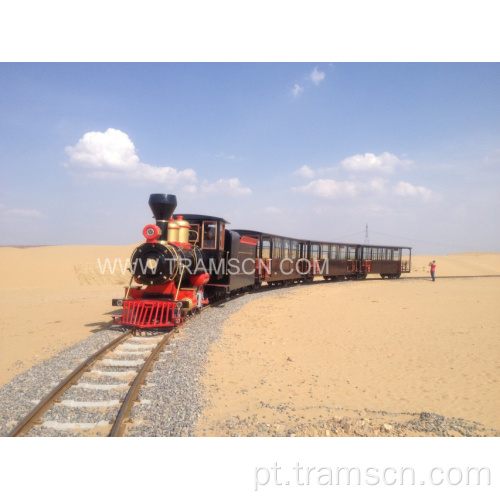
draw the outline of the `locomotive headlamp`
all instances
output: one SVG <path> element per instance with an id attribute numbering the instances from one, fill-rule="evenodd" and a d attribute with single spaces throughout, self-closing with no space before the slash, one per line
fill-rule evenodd
<path id="1" fill-rule="evenodd" d="M 162 233 L 160 229 L 157 225 L 153 224 L 148 224 L 150 225 L 145 226 L 143 230 L 143 234 L 148 241 L 156 240 Z"/>
<path id="2" fill-rule="evenodd" d="M 182 301 L 178 301 L 176 304 L 176 307 L 179 308 L 179 309 L 183 307 L 183 305 Z"/>

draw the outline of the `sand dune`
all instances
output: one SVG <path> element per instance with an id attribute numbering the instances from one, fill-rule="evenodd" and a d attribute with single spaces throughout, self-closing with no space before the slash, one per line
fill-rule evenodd
<path id="1" fill-rule="evenodd" d="M 500 274 L 500 254 L 496 253 L 489 253 L 469 252 L 471 253 L 454 254 L 441 256 L 423 255 L 412 256 L 412 271 L 409 276 L 414 276 L 416 277 L 429 275 L 429 262 L 435 260 L 437 265 L 436 276 L 471 276 L 494 275 Z"/>

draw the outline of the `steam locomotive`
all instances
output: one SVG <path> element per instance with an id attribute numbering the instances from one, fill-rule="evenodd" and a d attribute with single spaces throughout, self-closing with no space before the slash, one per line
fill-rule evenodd
<path id="1" fill-rule="evenodd" d="M 146 241 L 135 249 L 130 260 L 131 280 L 123 298 L 112 300 L 114 306 L 124 307 L 122 314 L 113 318 L 115 323 L 139 329 L 173 327 L 183 324 L 187 317 L 210 303 L 231 295 L 258 288 L 264 283 L 271 287 L 310 282 L 319 275 L 326 280 L 364 279 L 369 274 L 379 274 L 384 278 L 399 278 L 402 273 L 409 273 L 411 268 L 411 248 L 324 242 L 297 239 L 256 231 L 226 229 L 227 221 L 219 217 L 191 214 L 174 214 L 177 204 L 176 196 L 171 194 L 150 194 L 149 205 L 157 223 L 144 226 L 143 233 Z"/>

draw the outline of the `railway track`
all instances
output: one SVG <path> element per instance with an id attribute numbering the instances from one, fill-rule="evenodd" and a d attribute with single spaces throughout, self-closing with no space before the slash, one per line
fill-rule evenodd
<path id="1" fill-rule="evenodd" d="M 137 401 L 137 395 L 155 361 L 176 332 L 176 328 L 162 336 L 134 337 L 130 331 L 119 336 L 88 358 L 66 377 L 24 417 L 10 433 L 9 437 L 25 437 L 33 427 L 38 426 L 49 430 L 73 432 L 77 435 L 106 435 L 116 437 L 123 436 L 132 407 Z M 57 409 L 62 407 L 73 409 L 73 419 L 52 419 L 51 413 L 57 413 Z M 83 421 L 78 409 L 83 409 L 85 421 Z M 80 394 L 72 400 L 71 392 Z M 108 417 L 114 413 L 115 417 Z"/>
<path id="2" fill-rule="evenodd" d="M 124 436 L 132 407 L 137 401 L 140 388 L 144 385 L 146 377 L 156 360 L 178 329 L 176 328 L 163 335 L 141 337 L 133 336 L 131 331 L 124 333 L 90 356 L 65 378 L 21 420 L 10 433 L 8 437 L 19 437 L 27 435 L 33 427 L 40 426 L 48 429 L 72 431 L 81 435 L 106 435 L 112 437 Z M 94 413 L 93 418 L 82 421 L 77 418 L 67 421 L 44 419 L 51 409 L 57 406 L 89 409 L 88 414 Z M 276 286 L 266 286 L 256 290 L 248 291 L 210 305 L 202 310 L 216 306 L 228 300 L 249 294 L 264 293 L 269 290 L 276 290 Z M 481 275 L 479 276 L 441 276 L 436 279 L 499 278 L 500 275 Z M 86 394 L 78 399 L 70 399 L 70 388 Z M 426 277 L 404 277 L 403 280 L 430 280 Z M 99 415 L 101 409 L 107 416 L 111 409 L 115 410 L 113 418 Z M 330 281 L 317 280 L 307 285 L 326 284 Z M 372 280 L 381 280 L 384 278 L 368 278 Z M 102 397 L 107 394 L 107 399 Z"/>

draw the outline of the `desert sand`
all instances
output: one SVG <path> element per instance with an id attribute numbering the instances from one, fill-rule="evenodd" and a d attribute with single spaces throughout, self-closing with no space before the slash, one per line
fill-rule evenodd
<path id="1" fill-rule="evenodd" d="M 228 421 L 243 420 L 255 415 L 270 426 L 285 428 L 297 422 L 313 422 L 348 412 L 431 412 L 446 416 L 474 420 L 493 428 L 500 429 L 499 386 L 499 320 L 500 278 L 439 279 L 444 276 L 473 276 L 500 275 L 500 254 L 469 253 L 443 256 L 413 256 L 413 272 L 408 276 L 428 276 L 428 261 L 437 260 L 437 281 L 386 280 L 337 283 L 299 287 L 272 298 L 262 297 L 247 305 L 226 323 L 224 337 L 213 347 L 204 382 L 210 403 L 200 418 L 199 435 L 225 435 L 229 433 Z M 114 274 L 100 271 L 98 260 L 121 258 L 124 264 L 136 245 L 116 247 L 80 246 L 20 248 L 0 247 L 0 386 L 16 375 L 111 323 L 111 315 L 120 312 L 111 306 L 111 299 L 122 296 L 130 274 L 122 274 L 118 264 Z"/>
<path id="2" fill-rule="evenodd" d="M 477 421 L 489 428 L 500 429 L 500 308 L 500 278 L 438 279 L 443 276 L 500 275 L 500 254 L 469 253 L 465 254 L 434 257 L 437 263 L 437 280 L 396 280 L 349 282 L 300 287 L 277 297 L 262 298 L 247 305 L 226 322 L 221 342 L 213 347 L 204 382 L 211 402 L 199 421 L 198 435 L 289 435 L 286 431 L 300 424 L 306 435 L 324 435 L 325 426 L 315 427 L 316 422 L 336 422 L 348 427 L 344 435 L 352 435 L 352 422 L 367 422 L 375 429 L 386 420 L 383 415 L 390 413 L 395 421 L 404 422 L 416 418 L 407 414 L 432 413 L 451 418 Z M 428 276 L 430 256 L 415 256 L 412 276 Z"/>
<path id="3" fill-rule="evenodd" d="M 0 385 L 4 384 L 23 371 L 87 337 L 97 330 L 111 325 L 111 314 L 119 312 L 111 306 L 111 299 L 123 296 L 123 286 L 129 283 L 130 273 L 122 274 L 118 261 L 113 275 L 108 265 L 102 274 L 98 258 L 104 268 L 107 257 L 112 266 L 116 259 L 121 259 L 124 270 L 126 262 L 136 245 L 125 246 L 74 246 L 18 248 L 8 247 L 0 248 L 0 271 L 2 278 L 0 285 Z"/>

